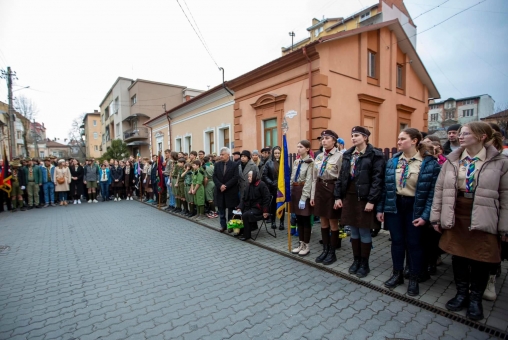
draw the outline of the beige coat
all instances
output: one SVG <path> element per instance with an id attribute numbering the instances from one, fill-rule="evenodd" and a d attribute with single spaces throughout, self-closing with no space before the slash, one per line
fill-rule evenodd
<path id="1" fill-rule="evenodd" d="M 305 183 L 302 189 L 302 195 L 299 201 L 305 201 L 310 198 L 313 181 L 313 171 L 314 163 L 311 157 L 307 156 L 303 161 L 302 165 L 301 165 L 299 177 L 296 181 L 297 183 L 305 182 Z M 291 186 L 295 181 L 295 177 L 298 166 L 300 162 L 300 159 L 296 159 L 293 164 L 290 181 Z"/>
<path id="2" fill-rule="evenodd" d="M 494 146 L 487 147 L 487 155 L 486 160 L 482 167 L 480 168 L 476 178 L 476 186 L 471 217 L 471 230 L 478 230 L 494 234 L 503 234 L 508 233 L 508 158 L 500 154 Z M 455 213 L 454 211 L 458 188 L 458 177 L 459 161 L 464 148 L 459 148 L 448 155 L 448 160 L 444 163 L 435 187 L 435 191 L 430 218 L 431 223 L 440 221 L 442 229 L 452 229 L 455 223 Z"/>
<path id="3" fill-rule="evenodd" d="M 69 191 L 70 189 L 69 185 L 71 181 L 71 176 L 69 168 L 63 167 L 61 170 L 59 167 L 55 167 L 54 177 L 55 191 L 56 192 L 62 192 Z M 58 184 L 56 179 L 61 177 L 65 177 L 66 181 L 62 184 Z"/>

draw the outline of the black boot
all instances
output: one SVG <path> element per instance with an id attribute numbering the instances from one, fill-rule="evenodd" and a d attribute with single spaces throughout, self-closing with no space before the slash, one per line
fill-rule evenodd
<path id="1" fill-rule="evenodd" d="M 357 272 L 356 275 L 358 278 L 362 278 L 366 277 L 369 273 L 370 272 L 369 263 L 370 254 L 372 247 L 372 243 L 365 243 L 361 242 L 360 244 L 361 254 L 361 260 L 360 267 Z"/>
<path id="2" fill-rule="evenodd" d="M 361 253 L 360 244 L 360 239 L 351 239 L 352 250 L 353 252 L 354 257 L 354 261 L 352 265 L 350 266 L 349 271 L 350 274 L 356 274 L 360 266 L 360 262 L 361 256 L 360 258 Z"/>
<path id="3" fill-rule="evenodd" d="M 318 263 L 322 263 L 324 261 L 328 254 L 329 250 L 329 245 L 325 244 L 327 245 L 323 245 L 323 252 L 316 258 L 315 262 Z"/>
<path id="4" fill-rule="evenodd" d="M 323 265 L 328 265 L 332 264 L 337 261 L 337 259 L 335 249 L 334 247 L 330 246 L 326 258 L 322 261 Z"/>
<path id="5" fill-rule="evenodd" d="M 483 311 L 482 300 L 483 295 L 488 283 L 490 271 L 490 269 L 487 263 L 473 261 L 471 264 L 471 283 L 470 288 L 469 303 L 466 315 L 469 319 L 476 321 L 482 320 L 484 317 Z"/>
<path id="6" fill-rule="evenodd" d="M 277 229 L 276 223 L 275 219 L 273 220 L 272 220 L 271 224 L 271 228 L 275 230 L 276 229 Z"/>
<path id="7" fill-rule="evenodd" d="M 445 306 L 448 310 L 453 311 L 459 311 L 463 309 L 468 304 L 469 296 L 469 269 L 468 260 L 464 258 L 453 255 L 452 258 L 452 266 L 454 275 L 454 279 L 457 291 L 455 297 L 448 301 Z"/>
<path id="8" fill-rule="evenodd" d="M 280 221 L 279 226 L 279 230 L 282 230 L 280 231 L 284 230 L 284 225 L 283 221 Z"/>
<path id="9" fill-rule="evenodd" d="M 405 279 L 409 279 L 410 277 L 409 264 L 408 266 L 407 262 L 403 272 L 403 275 Z"/>
<path id="10" fill-rule="evenodd" d="M 418 274 L 411 274 L 410 277 L 407 290 L 407 295 L 411 296 L 415 296 L 419 295 L 419 286 L 418 282 L 419 276 Z"/>
<path id="11" fill-rule="evenodd" d="M 384 285 L 386 288 L 393 289 L 399 285 L 404 283 L 404 280 L 403 271 L 399 271 L 393 270 L 392 276 L 384 283 Z"/>

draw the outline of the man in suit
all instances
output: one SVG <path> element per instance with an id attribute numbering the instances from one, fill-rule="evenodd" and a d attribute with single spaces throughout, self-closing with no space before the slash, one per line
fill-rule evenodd
<path id="1" fill-rule="evenodd" d="M 215 202 L 219 212 L 220 222 L 221 228 L 220 232 L 224 232 L 227 228 L 227 223 L 232 217 L 232 211 L 239 203 L 239 198 L 238 194 L 239 190 L 238 184 L 239 176 L 239 171 L 238 164 L 231 160 L 230 161 L 231 150 L 225 147 L 220 150 L 220 161 L 216 161 L 213 176 L 213 180 L 215 184 L 215 190 L 214 194 L 215 198 Z M 228 216 L 226 221 L 226 209 L 228 209 Z"/>

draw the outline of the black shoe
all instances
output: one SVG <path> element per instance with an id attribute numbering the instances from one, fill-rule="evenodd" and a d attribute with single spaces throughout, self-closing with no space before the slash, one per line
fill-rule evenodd
<path id="1" fill-rule="evenodd" d="M 318 263 L 322 263 L 327 256 L 327 255 L 329 251 L 329 246 L 327 245 L 323 245 L 323 250 L 321 254 L 316 258 L 315 262 Z"/>
<path id="2" fill-rule="evenodd" d="M 17 212 L 17 210 L 18 209 L 14 208 L 10 211 L 13 212 Z"/>
<path id="3" fill-rule="evenodd" d="M 497 268 L 496 274 L 496 278 L 499 278 L 501 274 L 501 264 L 499 264 Z"/>
<path id="4" fill-rule="evenodd" d="M 42 206 L 38 205 L 34 207 L 37 209 L 40 209 L 41 207 Z"/>
<path id="5" fill-rule="evenodd" d="M 421 274 L 420 274 L 418 278 L 418 283 L 422 283 L 428 281 L 430 279 L 431 279 L 429 272 L 425 272 Z"/>
<path id="6" fill-rule="evenodd" d="M 250 239 L 250 237 L 246 237 L 242 236 L 238 238 L 238 239 L 242 241 L 246 241 Z"/>
<path id="7" fill-rule="evenodd" d="M 360 266 L 357 272 L 356 271 L 356 276 L 359 278 L 363 278 L 367 276 L 370 272 L 369 264 L 368 262 L 368 258 L 362 258 L 360 264 Z"/>
<path id="8" fill-rule="evenodd" d="M 279 224 L 279 230 L 282 230 L 280 231 L 284 230 L 284 226 L 282 222 Z"/>
<path id="9" fill-rule="evenodd" d="M 410 277 L 410 272 L 409 267 L 407 264 L 404 269 L 404 270 L 403 274 L 405 279 L 409 279 Z"/>
<path id="10" fill-rule="evenodd" d="M 274 222 L 272 222 L 271 228 L 274 230 L 278 229 L 277 228 L 276 223 Z"/>
<path id="11" fill-rule="evenodd" d="M 392 275 L 387 281 L 385 281 L 384 285 L 386 288 L 393 289 L 399 285 L 404 283 L 404 278 L 403 273 L 404 272 L 400 271 L 393 270 Z"/>
<path id="12" fill-rule="evenodd" d="M 472 291 L 471 291 L 469 299 L 469 303 L 466 315 L 467 318 L 476 321 L 482 320 L 484 318 L 482 302 L 482 297 L 483 293 Z"/>
<path id="13" fill-rule="evenodd" d="M 431 275 L 435 275 L 437 271 L 437 268 L 435 264 L 430 264 L 427 269 L 428 269 L 428 274 Z"/>
<path id="14" fill-rule="evenodd" d="M 222 233 L 224 233 L 226 230 L 226 228 L 220 228 L 219 232 Z"/>
<path id="15" fill-rule="evenodd" d="M 322 264 L 324 265 L 328 265 L 332 264 L 337 261 L 337 259 L 335 249 L 334 250 L 331 246 L 326 257 L 323 261 Z"/>
<path id="16" fill-rule="evenodd" d="M 32 210 L 33 208 L 34 207 L 31 206 L 27 207 L 27 210 Z"/>
<path id="17" fill-rule="evenodd" d="M 407 290 L 407 295 L 411 296 L 415 296 L 419 295 L 419 285 L 418 283 L 419 275 L 417 275 L 411 274 L 410 277 Z"/>
<path id="18" fill-rule="evenodd" d="M 359 268 L 360 268 L 360 264 L 361 258 L 359 257 L 355 257 L 354 260 L 353 264 L 350 266 L 349 271 L 350 274 L 356 274 Z"/>
<path id="19" fill-rule="evenodd" d="M 183 210 L 179 208 L 178 208 L 174 210 L 173 209 L 172 213 L 177 214 L 181 212 Z"/>
<path id="20" fill-rule="evenodd" d="M 21 207 L 20 211 L 26 211 L 26 208 L 25 207 Z"/>
<path id="21" fill-rule="evenodd" d="M 371 237 L 376 237 L 379 233 L 380 229 L 375 229 L 371 230 Z"/>

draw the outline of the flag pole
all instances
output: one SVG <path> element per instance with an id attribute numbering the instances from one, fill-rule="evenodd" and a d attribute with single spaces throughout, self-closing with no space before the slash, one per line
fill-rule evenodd
<path id="1" fill-rule="evenodd" d="M 290 204 L 286 203 L 287 218 L 286 216 L 287 224 L 288 242 L 288 250 L 291 254 L 291 247 L 292 243 L 291 236 L 291 217 Z"/>

